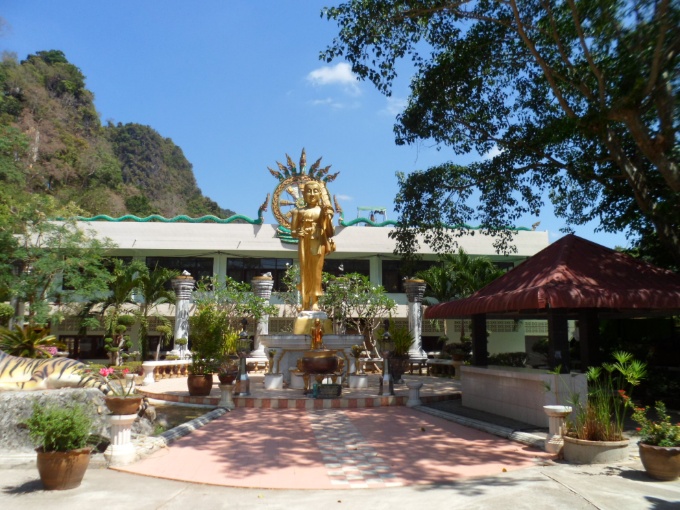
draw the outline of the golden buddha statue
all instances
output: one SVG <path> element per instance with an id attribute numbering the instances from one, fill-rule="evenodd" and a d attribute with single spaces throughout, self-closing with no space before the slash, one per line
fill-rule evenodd
<path id="1" fill-rule="evenodd" d="M 292 211 L 291 226 L 291 235 L 299 240 L 298 245 L 298 251 L 300 270 L 300 286 L 302 310 L 319 310 L 318 299 L 323 293 L 322 288 L 322 272 L 326 254 L 336 251 L 332 238 L 334 231 L 332 220 L 334 213 L 325 185 L 321 181 L 311 180 L 304 183 L 303 194 L 305 206 Z"/>

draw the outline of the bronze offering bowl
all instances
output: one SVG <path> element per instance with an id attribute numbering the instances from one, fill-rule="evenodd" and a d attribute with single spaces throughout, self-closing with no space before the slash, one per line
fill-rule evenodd
<path id="1" fill-rule="evenodd" d="M 315 373 L 320 374 L 333 373 L 338 370 L 339 360 L 335 354 L 335 350 L 322 349 L 318 350 L 305 351 L 300 359 L 300 370 L 305 373 Z"/>

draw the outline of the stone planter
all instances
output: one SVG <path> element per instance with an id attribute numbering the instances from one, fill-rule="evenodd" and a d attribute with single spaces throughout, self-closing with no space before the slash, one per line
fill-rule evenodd
<path id="1" fill-rule="evenodd" d="M 564 445 L 563 452 L 564 460 L 573 464 L 605 464 L 622 462 L 628 459 L 628 453 L 629 439 L 618 441 L 592 441 L 573 438 L 568 436 L 564 436 Z"/>
<path id="2" fill-rule="evenodd" d="M 647 474 L 651 477 L 663 481 L 672 481 L 680 478 L 680 447 L 668 447 L 656 446 L 638 443 L 639 447 L 640 458 Z"/>
<path id="3" fill-rule="evenodd" d="M 78 449 L 64 452 L 45 452 L 40 448 L 36 449 L 37 455 L 37 467 L 41 481 L 46 490 L 67 490 L 79 487 L 81 483 L 90 461 L 91 447 Z"/>

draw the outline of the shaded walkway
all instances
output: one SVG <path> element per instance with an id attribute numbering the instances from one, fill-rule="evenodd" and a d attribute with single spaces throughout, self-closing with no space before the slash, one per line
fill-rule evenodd
<path id="1" fill-rule="evenodd" d="M 224 415 L 139 462 L 118 469 L 129 473 L 208 484 L 242 487 L 304 489 L 375 488 L 416 484 L 437 484 L 448 483 L 468 477 L 489 476 L 524 468 L 549 460 L 551 456 L 542 451 L 405 407 L 382 407 L 373 409 L 284 410 L 240 408 Z"/>

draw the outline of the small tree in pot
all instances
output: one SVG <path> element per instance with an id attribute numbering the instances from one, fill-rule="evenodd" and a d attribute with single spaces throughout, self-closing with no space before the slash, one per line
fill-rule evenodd
<path id="1" fill-rule="evenodd" d="M 403 382 L 402 377 L 408 368 L 410 363 L 410 358 L 409 351 L 414 342 L 414 338 L 411 332 L 406 328 L 400 327 L 391 331 L 393 349 L 390 354 L 389 367 L 394 383 L 399 383 Z"/>
<path id="2" fill-rule="evenodd" d="M 60 490 L 71 489 L 79 486 L 90 461 L 90 455 L 92 448 L 87 445 L 92 424 L 92 418 L 82 404 L 73 404 L 65 406 L 42 406 L 35 402 L 32 416 L 25 422 L 31 439 L 36 444 L 37 460 L 37 465 L 42 483 L 47 490 Z"/>

